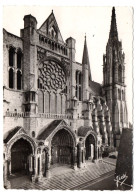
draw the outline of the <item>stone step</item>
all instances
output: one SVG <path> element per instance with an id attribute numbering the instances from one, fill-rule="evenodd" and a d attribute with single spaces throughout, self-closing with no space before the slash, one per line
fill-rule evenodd
<path id="1" fill-rule="evenodd" d="M 37 189 L 48 190 L 46 189 L 53 190 L 62 190 L 71 189 L 78 186 L 90 181 L 92 181 L 98 178 L 102 175 L 114 170 L 115 168 L 116 167 L 108 163 L 97 163 L 99 164 L 94 164 L 86 166 L 86 168 L 76 171 L 70 172 L 53 177 L 49 178 L 51 179 L 46 179 L 46 178 L 36 183 L 29 182 L 31 183 L 25 183 L 19 187 L 17 184 L 14 188 L 17 189 Z"/>

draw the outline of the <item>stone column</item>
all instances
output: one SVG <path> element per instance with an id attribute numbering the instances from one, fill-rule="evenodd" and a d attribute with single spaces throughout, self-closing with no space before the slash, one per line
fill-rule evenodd
<path id="1" fill-rule="evenodd" d="M 83 156 L 82 161 L 83 159 L 82 163 L 82 167 L 85 167 L 86 166 L 85 157 L 85 149 L 86 148 L 82 147 L 82 154 L 83 152 L 82 158 Z"/>
<path id="2" fill-rule="evenodd" d="M 98 158 L 98 150 L 97 146 L 94 146 L 94 160 L 96 161 Z"/>
<path id="3" fill-rule="evenodd" d="M 91 153 L 91 157 L 92 161 L 93 161 L 95 157 L 94 154 L 94 145 L 92 144 L 90 144 Z"/>
<path id="4" fill-rule="evenodd" d="M 102 159 L 102 147 L 99 147 L 99 159 Z"/>
<path id="5" fill-rule="evenodd" d="M 50 173 L 49 167 L 50 169 L 50 162 L 49 153 L 46 153 L 46 177 L 49 178 L 50 178 L 51 174 Z"/>
<path id="6" fill-rule="evenodd" d="M 11 175 L 11 160 L 8 160 L 8 169 L 9 173 L 8 171 L 9 175 Z"/>
<path id="7" fill-rule="evenodd" d="M 32 174 L 35 175 L 35 156 L 33 154 L 32 159 Z"/>
<path id="8" fill-rule="evenodd" d="M 78 167 L 81 168 L 82 158 L 82 152 L 81 147 L 81 143 L 79 143 L 78 146 Z"/>
<path id="9" fill-rule="evenodd" d="M 33 156 L 33 164 L 32 169 L 33 167 L 33 170 L 32 174 L 33 172 L 32 177 L 32 182 L 36 182 L 37 176 L 38 176 L 37 169 L 37 157 L 35 156 Z"/>
<path id="10" fill-rule="evenodd" d="M 77 170 L 77 148 L 75 147 L 74 146 L 72 152 L 73 162 L 72 160 L 73 164 L 72 162 L 72 168 L 75 170 Z"/>
<path id="11" fill-rule="evenodd" d="M 32 153 L 29 157 L 29 169 L 30 177 L 32 175 L 33 171 L 33 158 Z"/>
<path id="12" fill-rule="evenodd" d="M 34 161 L 35 167 L 35 177 L 39 176 L 38 175 L 38 157 L 36 155 L 35 159 L 35 163 Z"/>
<path id="13" fill-rule="evenodd" d="M 39 157 L 40 163 L 40 168 L 39 177 L 42 178 L 43 177 L 42 170 L 42 155 L 41 153 Z"/>
<path id="14" fill-rule="evenodd" d="M 10 182 L 8 180 L 8 160 L 5 160 L 4 165 L 4 173 L 3 171 L 4 175 L 4 188 L 9 189 L 11 188 Z"/>

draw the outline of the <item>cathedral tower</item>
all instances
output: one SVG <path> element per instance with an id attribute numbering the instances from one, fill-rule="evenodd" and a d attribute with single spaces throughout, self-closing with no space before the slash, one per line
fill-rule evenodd
<path id="1" fill-rule="evenodd" d="M 83 52 L 82 65 L 84 66 L 82 66 L 83 82 L 83 87 L 82 85 L 83 91 L 82 89 L 83 93 L 83 101 L 86 100 L 90 99 L 89 98 L 89 93 L 88 89 L 89 85 L 89 81 L 92 80 L 90 68 L 90 64 L 89 59 L 88 51 L 86 39 L 86 35 L 85 37 L 84 48 Z"/>
<path id="2" fill-rule="evenodd" d="M 127 116 L 126 94 L 125 87 L 125 61 L 124 63 L 125 55 L 123 51 L 122 53 L 122 43 L 118 38 L 118 33 L 116 21 L 116 16 L 115 9 L 114 6 L 112 10 L 111 25 L 108 42 L 106 48 L 106 53 L 103 57 L 103 87 L 106 100 L 109 107 L 110 108 L 112 125 L 113 126 L 114 140 L 115 146 L 118 147 L 120 139 L 120 136 L 122 132 L 122 129 L 128 125 Z"/>

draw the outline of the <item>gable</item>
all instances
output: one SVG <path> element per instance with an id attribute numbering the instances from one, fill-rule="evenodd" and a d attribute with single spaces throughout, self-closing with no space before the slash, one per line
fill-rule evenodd
<path id="1" fill-rule="evenodd" d="M 4 143 L 8 143 L 14 136 L 21 133 L 25 133 L 26 134 L 25 130 L 20 126 L 18 126 L 14 128 L 7 132 L 4 136 Z"/>
<path id="2" fill-rule="evenodd" d="M 64 44 L 64 42 L 58 26 L 56 19 L 53 12 L 52 12 L 47 19 L 41 26 L 39 29 L 39 32 L 44 35 L 54 40 L 60 42 L 58 43 Z"/>

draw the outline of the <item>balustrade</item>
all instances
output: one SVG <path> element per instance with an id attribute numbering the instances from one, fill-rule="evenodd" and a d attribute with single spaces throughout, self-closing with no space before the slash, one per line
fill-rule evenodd
<path id="1" fill-rule="evenodd" d="M 6 112 L 5 116 L 8 117 L 19 117 L 17 118 L 24 117 L 22 118 L 27 117 L 32 117 L 30 116 L 45 118 L 49 119 L 47 118 L 60 119 L 73 119 L 73 115 L 62 114 L 58 114 L 44 113 L 36 113 L 36 114 L 28 112 L 21 112 L 17 113 L 19 112 L 14 112 L 6 111 Z"/>

